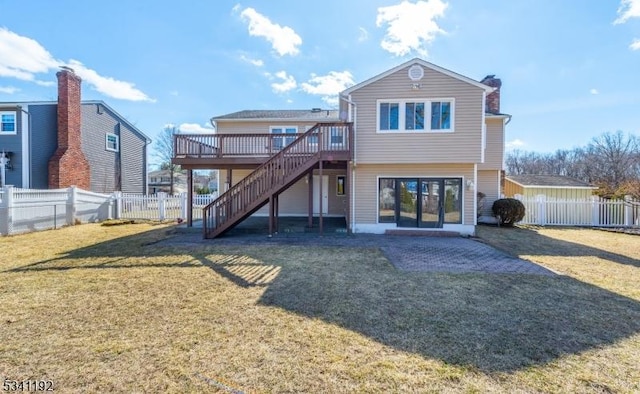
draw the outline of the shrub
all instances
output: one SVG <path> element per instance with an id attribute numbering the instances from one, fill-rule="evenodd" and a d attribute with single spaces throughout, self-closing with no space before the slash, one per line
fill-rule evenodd
<path id="1" fill-rule="evenodd" d="M 499 199 L 494 202 L 492 208 L 493 213 L 498 219 L 500 225 L 511 227 L 517 222 L 521 221 L 524 217 L 525 213 L 525 208 L 521 201 L 513 198 L 505 198 L 503 199 Z"/>

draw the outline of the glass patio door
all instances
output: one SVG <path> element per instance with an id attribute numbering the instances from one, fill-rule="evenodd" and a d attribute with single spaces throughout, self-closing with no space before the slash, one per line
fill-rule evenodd
<path id="1" fill-rule="evenodd" d="M 396 207 L 397 207 L 396 222 L 398 227 L 417 227 L 418 225 L 418 179 L 399 179 L 397 183 L 397 191 L 396 196 L 397 200 Z"/>
<path id="2" fill-rule="evenodd" d="M 420 179 L 420 220 L 419 227 L 439 228 L 443 227 L 444 213 L 444 202 L 442 190 L 444 190 L 443 179 Z"/>

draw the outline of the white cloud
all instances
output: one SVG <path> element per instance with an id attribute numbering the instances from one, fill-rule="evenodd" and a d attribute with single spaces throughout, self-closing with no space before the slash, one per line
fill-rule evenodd
<path id="1" fill-rule="evenodd" d="M 120 81 L 110 77 L 105 77 L 100 75 L 95 71 L 84 66 L 81 62 L 72 59 L 68 64 L 75 72 L 79 76 L 91 86 L 95 90 L 107 96 L 119 99 L 134 101 L 143 101 L 156 102 L 144 93 L 135 87 L 135 84 L 124 81 Z"/>
<path id="2" fill-rule="evenodd" d="M 302 83 L 301 87 L 303 91 L 309 94 L 322 96 L 322 100 L 329 105 L 334 106 L 338 105 L 338 94 L 347 88 L 354 85 L 353 76 L 349 71 L 344 71 L 340 72 L 332 71 L 328 74 L 323 76 L 312 74 L 308 82 Z"/>
<path id="3" fill-rule="evenodd" d="M 261 67 L 264 66 L 264 61 L 260 59 L 256 59 L 250 58 L 244 55 L 241 55 L 240 59 L 244 61 L 257 67 Z"/>
<path id="4" fill-rule="evenodd" d="M 21 36 L 5 28 L 0 28 L 0 77 L 8 77 L 28 81 L 34 81 L 36 73 L 45 73 L 52 69 L 56 68 L 62 63 L 54 58 L 50 53 L 36 41 L 27 37 Z"/>
<path id="5" fill-rule="evenodd" d="M 620 5 L 617 12 L 619 17 L 614 21 L 614 24 L 620 24 L 625 23 L 628 19 L 633 18 L 640 18 L 640 0 L 621 0 Z"/>
<path id="6" fill-rule="evenodd" d="M 525 146 L 525 142 L 519 139 L 514 139 L 514 140 L 506 142 L 505 147 L 506 145 L 506 149 L 514 149 L 519 148 Z"/>
<path id="7" fill-rule="evenodd" d="M 18 92 L 20 89 L 10 86 L 5 86 L 7 87 L 0 86 L 0 93 L 11 94 Z"/>
<path id="8" fill-rule="evenodd" d="M 195 123 L 183 123 L 178 126 L 179 131 L 182 133 L 213 133 L 214 131 L 213 127 L 210 124 L 206 123 L 202 125 Z"/>
<path id="9" fill-rule="evenodd" d="M 423 56 L 428 55 L 424 46 L 432 42 L 438 34 L 447 34 L 438 25 L 435 20 L 443 16 L 448 4 L 440 0 L 421 0 L 414 3 L 405 0 L 399 4 L 392 6 L 378 8 L 376 24 L 379 28 L 387 24 L 386 34 L 381 43 L 381 47 L 396 56 L 403 56 L 413 51 Z"/>
<path id="10" fill-rule="evenodd" d="M 593 88 L 590 90 L 590 94 L 594 95 L 598 95 L 599 93 L 599 91 L 597 89 Z"/>
<path id="11" fill-rule="evenodd" d="M 251 36 L 263 37 L 271 43 L 272 47 L 280 56 L 289 55 L 293 56 L 299 53 L 299 47 L 302 43 L 301 37 L 291 28 L 287 26 L 282 26 L 272 22 L 269 19 L 252 8 L 247 8 L 242 11 L 240 15 L 243 20 L 248 22 L 248 31 Z"/>
<path id="12" fill-rule="evenodd" d="M 286 71 L 280 71 L 275 73 L 275 77 L 281 80 L 283 82 L 275 82 L 271 84 L 274 93 L 285 93 L 296 88 L 297 87 L 297 83 L 294 77 L 286 73 Z M 271 75 L 267 73 L 267 74 L 272 80 L 273 78 Z"/>
<path id="13" fill-rule="evenodd" d="M 359 27 L 359 33 L 358 42 L 363 42 L 368 40 L 369 35 L 368 31 L 364 28 L 363 27 Z"/>
<path id="14" fill-rule="evenodd" d="M 629 48 L 632 50 L 640 50 L 640 39 L 634 39 L 634 41 L 630 44 Z"/>
<path id="15" fill-rule="evenodd" d="M 57 69 L 64 64 L 72 67 L 82 79 L 94 89 L 107 96 L 120 99 L 136 101 L 154 101 L 142 92 L 134 87 L 132 83 L 101 76 L 93 70 L 89 69 L 76 60 L 71 60 L 67 63 L 56 59 L 41 45 L 33 39 L 19 35 L 5 28 L 0 28 L 0 77 L 15 78 L 20 80 L 32 82 L 45 87 L 56 86 L 54 81 L 43 81 L 36 79 L 36 74 L 43 74 Z"/>

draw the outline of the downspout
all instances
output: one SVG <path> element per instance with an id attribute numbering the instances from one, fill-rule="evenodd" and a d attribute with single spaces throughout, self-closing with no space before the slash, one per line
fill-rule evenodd
<path id="1" fill-rule="evenodd" d="M 355 218 L 355 203 L 356 199 L 355 192 L 355 187 L 356 179 L 355 170 L 357 159 L 357 104 L 352 100 L 351 95 L 347 96 L 340 95 L 340 98 L 346 102 L 353 107 L 353 115 L 349 110 L 349 121 L 352 121 L 353 125 L 353 146 L 351 147 L 353 151 L 353 156 L 351 168 L 351 185 L 349 185 L 350 189 L 351 203 L 350 215 L 351 217 L 349 221 L 351 226 L 351 231 L 354 232 Z"/>

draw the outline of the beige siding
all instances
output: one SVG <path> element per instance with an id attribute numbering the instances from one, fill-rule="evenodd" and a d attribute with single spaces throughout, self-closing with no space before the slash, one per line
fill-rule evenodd
<path id="1" fill-rule="evenodd" d="M 523 194 L 523 187 L 515 183 L 508 179 L 505 179 L 505 184 L 504 193 L 505 197 L 513 198 L 515 195 L 519 194 Z"/>
<path id="2" fill-rule="evenodd" d="M 378 208 L 378 177 L 463 177 L 463 188 L 464 210 L 463 225 L 473 225 L 475 221 L 474 212 L 474 192 L 466 190 L 465 184 L 467 179 L 474 179 L 474 164 L 421 164 L 407 165 L 403 164 L 373 165 L 357 164 L 355 179 L 356 196 L 355 211 L 355 221 L 359 224 L 377 224 Z"/>
<path id="3" fill-rule="evenodd" d="M 280 195 L 279 206 L 279 214 L 283 216 L 290 215 L 308 215 L 308 181 L 304 178 L 297 182 Z M 337 196 L 337 175 L 345 175 L 345 171 L 335 170 L 324 170 L 323 175 L 328 175 L 328 215 L 339 216 L 345 216 L 347 200 L 346 196 Z M 246 176 L 251 173 L 251 170 L 233 170 L 232 175 L 233 184 L 237 183 Z M 220 171 L 220 187 L 224 189 L 227 171 Z M 258 210 L 257 215 L 268 215 L 268 205 Z M 318 175 L 317 169 L 313 174 Z M 319 190 L 314 190 L 315 194 Z"/>
<path id="4" fill-rule="evenodd" d="M 494 201 L 500 198 L 500 171 L 496 170 L 478 170 L 477 186 L 477 190 L 485 194 L 484 202 L 481 208 L 480 215 L 492 216 L 492 206 Z"/>
<path id="5" fill-rule="evenodd" d="M 500 170 L 503 168 L 504 148 L 504 119 L 486 119 L 486 140 L 485 159 L 484 163 L 480 163 L 478 166 L 478 170 L 487 170 L 491 169 Z"/>
<path id="6" fill-rule="evenodd" d="M 289 127 L 293 126 L 297 127 L 299 133 L 304 133 L 309 128 L 313 127 L 317 122 L 312 120 L 305 122 L 293 122 L 289 121 L 285 122 L 269 121 L 234 121 L 232 122 L 220 120 L 217 124 L 217 128 L 216 132 L 219 134 L 270 134 L 270 127 L 284 126 Z"/>
<path id="7" fill-rule="evenodd" d="M 561 188 L 525 187 L 523 195 L 527 197 L 534 197 L 538 195 L 544 195 L 549 198 L 570 199 L 586 199 L 591 197 L 593 193 L 591 189 L 584 189 L 565 187 L 567 188 Z"/>
<path id="8" fill-rule="evenodd" d="M 592 189 L 569 187 L 536 187 L 528 186 L 524 187 L 509 180 L 510 179 L 505 179 L 505 188 L 504 193 L 506 197 L 513 197 L 516 195 L 522 195 L 528 198 L 534 198 L 538 195 L 544 195 L 549 198 L 568 199 L 588 199 L 594 194 Z"/>
<path id="9" fill-rule="evenodd" d="M 483 89 L 425 67 L 420 89 L 412 89 L 412 82 L 407 75 L 408 67 L 354 91 L 350 97 L 357 103 L 356 136 L 356 158 L 358 163 L 479 163 L 481 158 L 483 109 L 482 105 Z M 454 99 L 454 132 L 377 133 L 377 102 L 380 99 Z"/>

